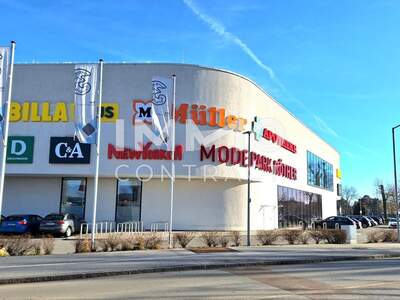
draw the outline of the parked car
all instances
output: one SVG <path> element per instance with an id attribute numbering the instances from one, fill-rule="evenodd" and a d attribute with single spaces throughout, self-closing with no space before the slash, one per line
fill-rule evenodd
<path id="1" fill-rule="evenodd" d="M 39 225 L 42 218 L 37 215 L 11 215 L 6 217 L 0 225 L 0 233 L 7 234 L 21 234 L 28 233 L 35 234 L 39 232 Z"/>
<path id="2" fill-rule="evenodd" d="M 395 218 L 388 218 L 388 226 L 391 228 L 397 228 L 397 219 Z"/>
<path id="3" fill-rule="evenodd" d="M 366 218 L 366 217 L 359 215 L 352 215 L 348 217 L 353 218 L 361 222 L 362 223 L 362 227 L 365 228 L 370 227 L 372 226 L 371 221 Z"/>
<path id="4" fill-rule="evenodd" d="M 358 220 L 354 218 L 350 217 L 349 217 L 353 222 L 354 220 L 355 226 L 356 224 L 357 229 L 361 229 L 362 227 L 362 223 Z"/>
<path id="5" fill-rule="evenodd" d="M 379 223 L 375 221 L 372 217 L 369 216 L 365 216 L 365 218 L 367 218 L 370 222 L 372 227 L 373 226 L 377 226 Z"/>
<path id="6" fill-rule="evenodd" d="M 78 219 L 75 215 L 68 213 L 53 213 L 46 216 L 40 223 L 40 230 L 42 233 L 59 234 L 69 237 L 79 229 L 82 221 Z"/>
<path id="7" fill-rule="evenodd" d="M 376 222 L 377 222 L 378 225 L 380 225 L 384 224 L 383 219 L 383 218 L 376 216 L 370 216 L 370 218 L 371 218 Z"/>
<path id="8" fill-rule="evenodd" d="M 335 229 L 337 223 L 339 226 L 340 227 L 344 225 L 351 225 L 356 226 L 356 222 L 355 222 L 351 219 L 349 217 L 343 216 L 332 216 L 323 220 L 315 222 L 315 227 L 316 229 L 320 229 L 324 228 L 324 223 L 326 223 L 327 229 Z"/>

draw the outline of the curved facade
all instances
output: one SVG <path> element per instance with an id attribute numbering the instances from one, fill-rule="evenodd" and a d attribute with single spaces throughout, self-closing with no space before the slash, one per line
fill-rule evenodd
<path id="1" fill-rule="evenodd" d="M 244 230 L 247 223 L 247 191 L 248 135 L 244 134 L 256 117 L 257 138 L 251 136 L 251 207 L 252 229 L 273 228 L 336 214 L 337 187 L 340 183 L 339 154 L 254 83 L 242 76 L 225 71 L 191 65 L 171 64 L 104 64 L 104 71 L 99 193 L 97 219 L 101 221 L 143 221 L 146 228 L 156 222 L 168 222 L 170 205 L 169 196 L 170 183 L 167 175 L 170 170 L 169 154 L 149 138 L 153 129 L 150 116 L 151 80 L 153 76 L 176 76 L 176 175 L 173 229 L 180 230 Z M 15 213 L 34 213 L 42 215 L 61 210 L 71 211 L 91 221 L 93 197 L 93 177 L 95 165 L 95 146 L 83 151 L 86 161 L 69 158 L 74 149 L 66 138 L 73 136 L 73 64 L 20 64 L 15 66 L 10 135 L 12 140 L 20 140 L 32 150 L 18 156 L 18 148 L 11 149 L 7 171 L 3 212 L 7 215 Z M 54 150 L 61 154 L 61 161 L 54 160 Z"/>

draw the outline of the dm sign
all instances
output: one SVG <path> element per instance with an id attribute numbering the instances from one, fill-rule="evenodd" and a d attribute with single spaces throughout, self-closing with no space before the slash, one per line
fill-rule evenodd
<path id="1" fill-rule="evenodd" d="M 33 163 L 33 158 L 34 138 L 33 136 L 8 136 L 7 155 L 7 163 Z"/>
<path id="2" fill-rule="evenodd" d="M 70 164 L 90 164 L 90 144 L 86 144 L 80 143 L 72 137 L 50 137 L 50 144 L 49 163 Z"/>

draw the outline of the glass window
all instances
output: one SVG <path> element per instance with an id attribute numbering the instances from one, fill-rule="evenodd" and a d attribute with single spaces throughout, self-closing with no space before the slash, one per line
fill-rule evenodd
<path id="1" fill-rule="evenodd" d="M 70 213 L 81 219 L 84 219 L 85 210 L 86 194 L 86 178 L 63 178 L 62 181 L 61 205 L 60 209 L 61 213 Z"/>
<path id="2" fill-rule="evenodd" d="M 118 181 L 117 184 L 116 215 L 116 219 L 115 217 L 117 223 L 127 222 L 131 222 L 140 221 L 141 215 L 140 216 L 141 208 L 141 182 L 136 179 L 130 179 L 128 180 Z"/>
<path id="3" fill-rule="evenodd" d="M 315 155 L 309 151 L 307 151 L 307 180 L 309 185 L 318 187 L 333 191 L 333 166 L 329 163 Z"/>
<path id="4" fill-rule="evenodd" d="M 322 218 L 322 195 L 302 191 L 290 188 L 278 186 L 278 209 L 279 227 L 283 227 L 298 226 L 300 221 L 304 222 L 309 225 L 313 221 L 318 218 Z"/>

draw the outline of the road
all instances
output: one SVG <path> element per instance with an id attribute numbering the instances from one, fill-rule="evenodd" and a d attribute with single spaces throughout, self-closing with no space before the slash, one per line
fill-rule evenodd
<path id="1" fill-rule="evenodd" d="M 353 258 L 364 258 L 368 256 L 383 255 L 395 255 L 400 257 L 400 245 L 395 244 L 377 245 L 372 244 L 363 246 L 341 245 L 305 245 L 285 246 L 238 248 L 235 252 L 198 254 L 182 249 L 150 251 L 116 252 L 73 255 L 32 256 L 18 257 L 6 257 L 0 259 L 0 283 L 9 282 L 8 279 L 35 278 L 50 276 L 73 276 L 90 273 L 97 274 L 121 272 L 127 274 L 127 272 L 163 268 L 172 269 L 176 267 L 182 267 L 188 269 L 198 269 L 207 266 L 217 266 L 215 268 L 225 265 L 243 263 L 269 263 L 274 264 L 287 261 L 306 261 L 318 259 L 338 259 L 342 257 Z"/>
<path id="2" fill-rule="evenodd" d="M 394 259 L 376 260 L 345 262 L 336 262 L 300 265 L 259 267 L 196 271 L 174 272 L 121 276 L 93 279 L 13 285 L 0 285 L 0 299 L 11 299 L 231 299 L 377 299 L 400 299 L 400 259 Z"/>

